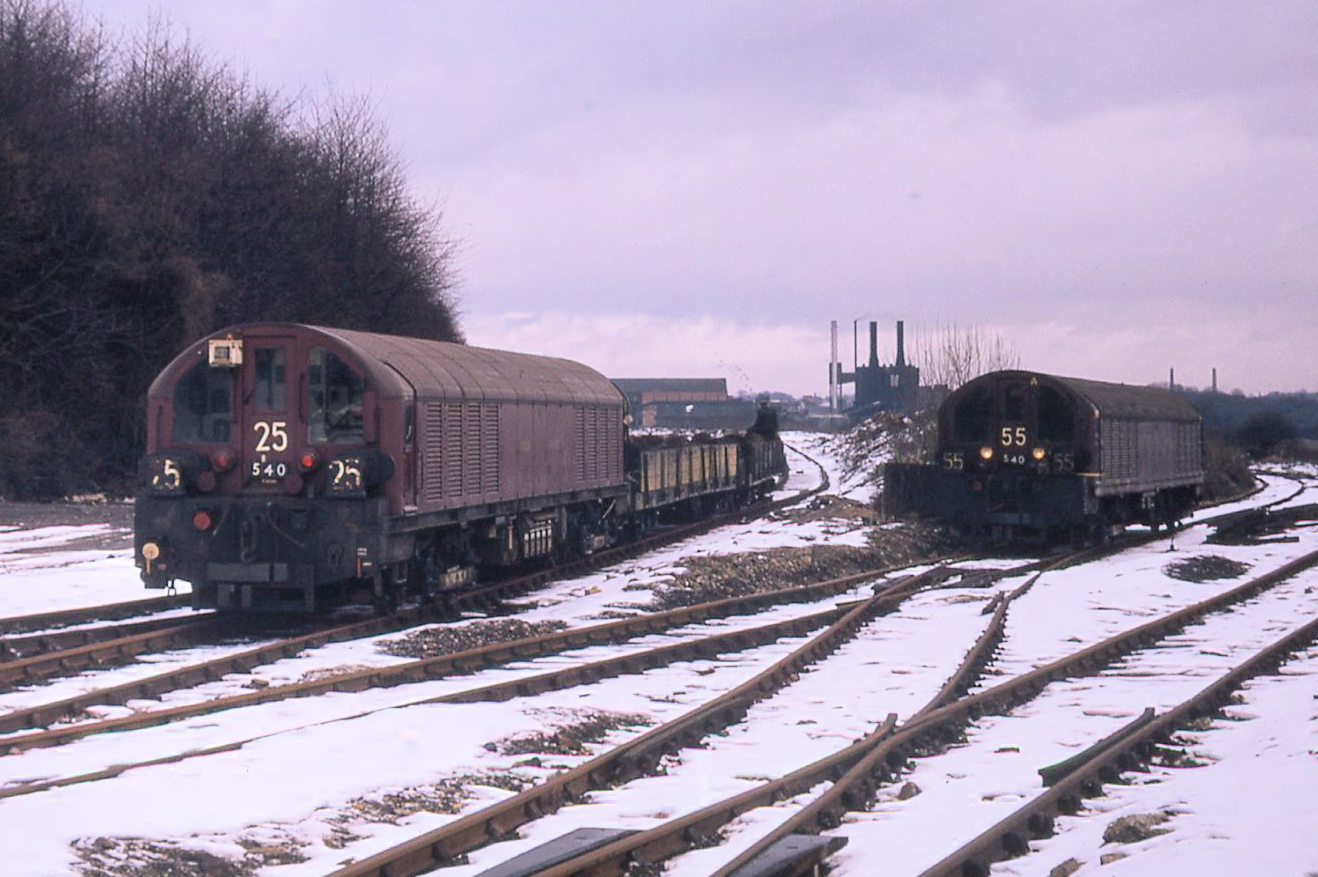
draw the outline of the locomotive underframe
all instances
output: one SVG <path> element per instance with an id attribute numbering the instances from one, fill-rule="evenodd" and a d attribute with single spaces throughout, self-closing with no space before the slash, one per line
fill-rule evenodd
<path id="1" fill-rule="evenodd" d="M 386 497 L 329 500 L 300 497 L 223 497 L 141 498 L 136 507 L 137 555 L 141 564 L 143 544 L 154 541 L 161 553 L 151 569 L 142 569 L 147 588 L 167 588 L 177 579 L 192 583 L 194 607 L 300 613 L 365 597 L 379 603 L 394 602 L 406 591 L 430 593 L 470 583 L 478 565 L 503 567 L 558 554 L 569 546 L 572 553 L 586 553 L 610 541 L 614 524 L 610 515 L 627 493 L 622 486 L 610 490 L 590 491 L 417 514 L 390 516 Z M 198 527 L 196 521 L 203 513 L 210 526 Z"/>
<path id="2" fill-rule="evenodd" d="M 969 477 L 933 466 L 914 464 L 889 464 L 885 467 L 884 510 L 888 518 L 908 514 L 941 519 L 971 536 L 996 544 L 1063 541 L 1102 541 L 1110 527 L 1136 523 L 1153 526 L 1172 525 L 1194 509 L 1199 491 L 1197 484 L 1171 484 L 1157 489 L 1100 493 L 1100 480 L 1094 476 L 1056 476 L 1003 468 Z"/>

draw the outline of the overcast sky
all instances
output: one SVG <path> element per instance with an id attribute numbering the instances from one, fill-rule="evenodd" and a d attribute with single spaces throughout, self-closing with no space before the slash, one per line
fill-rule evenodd
<path id="1" fill-rule="evenodd" d="M 850 367 L 853 321 L 881 321 L 881 360 L 893 359 L 893 321 L 905 319 L 909 346 L 952 324 L 999 335 L 1030 369 L 1136 384 L 1167 380 L 1206 387 L 1216 366 L 1223 390 L 1318 390 L 1318 2 L 883 2 L 879 0 L 720 2 L 390 2 L 386 0 L 191 0 L 166 6 L 171 27 L 250 80 L 290 96 L 369 95 L 420 199 L 441 206 L 447 233 L 459 239 L 460 321 L 472 344 L 573 357 L 613 376 L 724 376 L 732 389 L 826 393 L 830 320 L 840 322 L 845 363 Z M 85 0 L 85 11 L 119 33 L 144 30 L 155 0 Z"/>

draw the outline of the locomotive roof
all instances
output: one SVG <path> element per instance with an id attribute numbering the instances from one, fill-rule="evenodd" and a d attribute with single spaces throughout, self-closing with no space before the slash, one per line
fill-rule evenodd
<path id="1" fill-rule="evenodd" d="M 473 347 L 462 344 L 325 327 L 286 323 L 251 323 L 218 331 L 207 338 L 274 333 L 304 334 L 332 339 L 359 361 L 376 391 L 388 396 L 405 395 L 407 383 L 414 387 L 419 398 L 463 399 L 473 401 L 522 401 L 623 407 L 624 397 L 605 376 L 585 365 L 566 359 Z M 193 347 L 200 348 L 206 343 L 205 339 Z"/>
<path id="2" fill-rule="evenodd" d="M 1035 378 L 1041 382 L 1054 384 L 1084 401 L 1101 416 L 1140 420 L 1166 420 L 1186 422 L 1198 422 L 1203 418 L 1198 409 L 1185 398 L 1162 387 L 1131 385 L 1021 371 L 1010 370 L 988 373 L 972 380 L 966 386 L 985 380 L 1016 377 Z"/>
<path id="3" fill-rule="evenodd" d="M 467 346 L 462 344 L 321 327 L 306 327 L 340 339 L 364 358 L 373 358 L 390 366 L 409 381 L 421 397 L 434 396 L 492 401 L 528 401 L 621 406 L 622 395 L 605 376 L 585 365 L 566 359 Z"/>

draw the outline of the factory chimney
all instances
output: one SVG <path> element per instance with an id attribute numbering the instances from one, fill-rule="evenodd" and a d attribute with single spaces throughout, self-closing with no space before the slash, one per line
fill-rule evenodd
<path id="1" fill-rule="evenodd" d="M 1174 391 L 1175 389 L 1174 367 L 1169 369 L 1169 390 Z"/>
<path id="2" fill-rule="evenodd" d="M 870 337 L 870 347 L 869 368 L 878 368 L 878 326 L 877 322 L 872 321 L 869 323 Z"/>
<path id="3" fill-rule="evenodd" d="M 898 320 L 896 324 L 896 360 L 895 364 L 898 368 L 906 366 L 904 351 L 904 321 Z"/>
<path id="4" fill-rule="evenodd" d="M 829 367 L 829 399 L 830 411 L 835 413 L 838 408 L 839 389 L 838 384 L 838 330 L 837 321 L 833 320 L 831 324 L 831 357 Z"/>
<path id="5" fill-rule="evenodd" d="M 1212 370 L 1212 393 L 1218 393 L 1217 371 L 1216 366 Z"/>

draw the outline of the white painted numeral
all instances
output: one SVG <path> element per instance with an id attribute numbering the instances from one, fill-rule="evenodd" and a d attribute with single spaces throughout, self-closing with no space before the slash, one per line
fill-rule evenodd
<path id="1" fill-rule="evenodd" d="M 281 452 L 287 450 L 289 443 L 286 421 L 278 421 L 266 422 L 258 421 L 253 424 L 253 430 L 259 435 L 254 450 L 258 453 Z"/>

